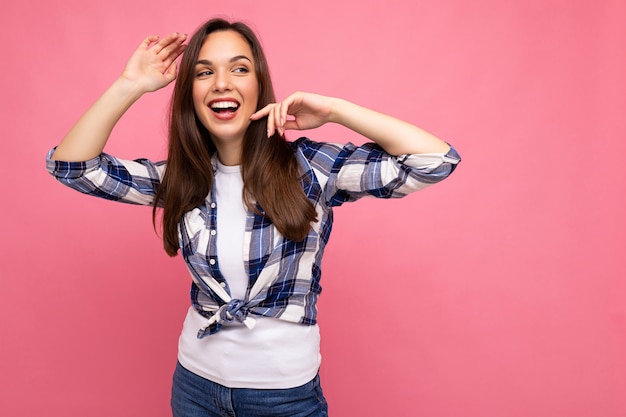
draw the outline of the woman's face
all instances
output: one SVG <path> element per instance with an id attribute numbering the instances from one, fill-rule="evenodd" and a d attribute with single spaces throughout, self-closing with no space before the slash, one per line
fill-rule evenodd
<path id="1" fill-rule="evenodd" d="M 196 115 L 211 135 L 221 157 L 224 153 L 241 155 L 244 134 L 250 123 L 250 117 L 256 110 L 259 91 L 254 59 L 250 46 L 240 34 L 231 30 L 212 32 L 207 37 L 199 53 L 194 72 L 193 99 Z"/>

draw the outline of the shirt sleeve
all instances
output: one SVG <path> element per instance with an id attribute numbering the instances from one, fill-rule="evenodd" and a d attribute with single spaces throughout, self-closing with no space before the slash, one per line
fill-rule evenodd
<path id="1" fill-rule="evenodd" d="M 52 160 L 51 156 L 55 149 L 53 149 L 47 154 L 46 165 L 48 172 L 63 184 L 82 193 L 110 200 L 133 204 L 146 205 L 152 205 L 165 168 L 165 161 L 155 163 L 147 159 L 123 160 L 104 153 L 92 159 L 82 162 L 71 162 Z"/>
<path id="2" fill-rule="evenodd" d="M 351 143 L 341 145 L 315 142 L 305 138 L 296 141 L 319 179 L 320 175 L 327 178 L 325 186 L 326 201 L 331 206 L 336 206 L 368 196 L 380 198 L 399 198 L 441 181 L 452 173 L 461 159 L 456 150 L 452 148 L 446 153 L 391 155 L 386 152 L 378 145 L 370 142 L 357 147 Z"/>

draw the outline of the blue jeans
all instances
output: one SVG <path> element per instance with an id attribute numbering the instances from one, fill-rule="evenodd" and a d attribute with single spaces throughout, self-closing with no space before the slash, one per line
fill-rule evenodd
<path id="1" fill-rule="evenodd" d="M 297 417 L 328 417 L 327 404 L 322 392 L 318 375 L 311 381 L 301 386 L 288 389 L 258 389 L 228 388 L 199 376 L 189 371 L 178 362 L 173 378 L 171 405 L 174 417 Z"/>

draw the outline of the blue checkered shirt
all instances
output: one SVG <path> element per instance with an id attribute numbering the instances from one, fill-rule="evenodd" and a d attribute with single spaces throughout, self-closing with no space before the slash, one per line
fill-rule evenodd
<path id="1" fill-rule="evenodd" d="M 258 316 L 272 317 L 306 325 L 316 324 L 316 302 L 321 290 L 320 281 L 322 256 L 330 234 L 333 221 L 333 207 L 367 196 L 382 198 L 398 198 L 443 180 L 453 171 L 460 159 L 454 148 L 445 154 L 391 156 L 373 142 L 358 146 L 349 143 L 342 145 L 315 142 L 303 137 L 292 143 L 301 171 L 301 183 L 305 193 L 316 209 L 318 218 L 304 240 L 297 242 L 285 239 L 264 214 L 248 211 L 244 239 L 244 262 L 249 281 L 245 299 L 231 299 L 228 285 L 220 271 L 216 245 L 216 219 L 217 209 L 213 190 L 202 204 L 185 214 L 179 225 L 179 240 L 181 252 L 192 277 L 191 301 L 195 309 L 208 320 L 198 332 L 198 338 L 218 332 L 224 322 L 236 320 L 251 328 Z M 85 194 L 132 204 L 151 205 L 165 169 L 165 161 L 155 163 L 145 159 L 123 160 L 104 154 L 85 162 L 67 162 L 51 160 L 52 149 L 47 157 L 47 170 L 60 182 Z"/>

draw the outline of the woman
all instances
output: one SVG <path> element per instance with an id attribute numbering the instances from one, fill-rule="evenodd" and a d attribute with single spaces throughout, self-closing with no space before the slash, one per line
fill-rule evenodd
<path id="1" fill-rule="evenodd" d="M 400 197 L 446 178 L 461 159 L 446 143 L 415 126 L 338 98 L 298 92 L 277 103 L 260 43 L 248 26 L 215 18 L 204 24 L 185 45 L 186 35 L 175 33 L 163 38 L 152 36 L 145 39 L 129 60 L 122 74 L 79 120 L 48 157 L 47 169 L 60 181 L 84 193 L 128 203 L 151 205 L 162 209 L 164 250 L 173 257 L 180 249 L 192 277 L 191 306 L 184 321 L 172 391 L 173 416 L 326 416 L 328 409 L 319 384 L 320 350 L 315 304 L 320 290 L 321 258 L 332 226 L 332 207 L 366 196 Z M 123 161 L 102 152 L 115 124 L 129 107 L 145 93 L 163 88 L 177 77 L 171 105 L 168 158 L 166 162 Z M 311 129 L 330 122 L 338 123 L 372 140 L 363 146 L 325 144 L 301 138 L 294 142 L 285 141 L 285 130 Z M 183 53 L 179 71 L 174 61 Z"/>

